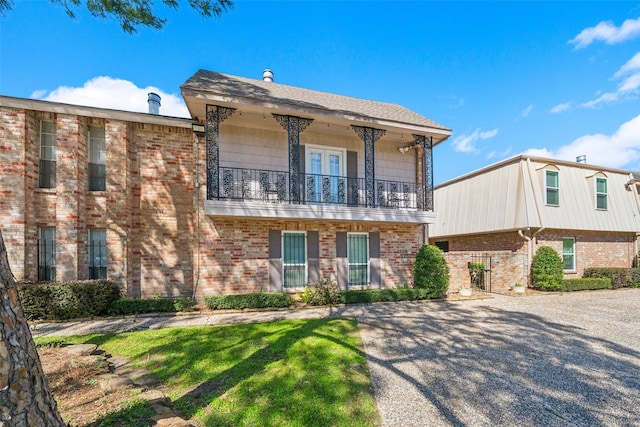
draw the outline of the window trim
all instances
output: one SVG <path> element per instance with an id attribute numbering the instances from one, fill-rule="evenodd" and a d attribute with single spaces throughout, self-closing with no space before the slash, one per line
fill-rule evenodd
<path id="1" fill-rule="evenodd" d="M 576 242 L 574 237 L 562 237 L 562 253 L 563 267 L 563 271 L 567 272 L 571 272 L 576 271 Z M 569 240 L 573 241 L 572 242 L 572 253 L 565 253 L 565 241 Z M 565 256 L 572 256 L 572 268 L 565 268 Z"/>
<path id="2" fill-rule="evenodd" d="M 347 285 L 350 289 L 352 287 L 356 287 L 369 286 L 371 283 L 371 260 L 369 244 L 370 236 L 368 232 L 347 232 Z M 366 270 L 367 276 L 365 285 L 350 285 L 351 271 L 351 266 L 352 264 L 350 260 L 349 241 L 349 236 L 357 236 L 355 235 L 366 236 Z M 358 264 L 353 265 L 364 265 L 364 263 Z"/>
<path id="3" fill-rule="evenodd" d="M 550 206 L 560 206 L 559 191 L 560 187 L 559 186 L 559 171 L 555 170 L 545 169 L 544 183 L 545 187 L 545 205 Z M 555 187 L 549 186 L 547 179 L 549 174 L 555 174 L 557 183 Z M 550 203 L 548 195 L 550 190 L 555 192 L 557 196 L 557 203 Z"/>
<path id="4" fill-rule="evenodd" d="M 595 199 L 595 209 L 604 211 L 608 210 L 608 179 L 605 177 L 595 177 L 594 183 L 595 189 L 594 187 Z M 604 181 L 605 189 L 604 193 L 598 192 L 598 180 Z M 604 207 L 598 207 L 598 196 L 602 195 L 604 196 Z"/>
<path id="5" fill-rule="evenodd" d="M 300 289 L 305 287 L 308 283 L 309 258 L 308 254 L 307 241 L 307 231 L 287 231 L 283 230 L 281 233 L 281 250 L 282 272 L 282 288 L 286 290 L 293 289 Z M 304 284 L 300 286 L 287 286 L 286 281 L 286 277 L 285 272 L 287 265 L 285 262 L 285 255 L 286 251 L 285 242 L 285 236 L 295 234 L 296 234 L 304 236 L 304 243 L 302 246 L 304 250 Z"/>
<path id="6" fill-rule="evenodd" d="M 56 186 L 57 145 L 57 140 L 56 136 L 57 132 L 56 124 L 55 120 L 46 120 L 40 120 L 39 137 L 39 149 L 38 158 L 39 162 L 38 177 L 38 188 L 50 189 L 54 189 Z M 43 148 L 52 148 L 53 158 L 47 158 L 47 156 L 43 156 Z M 43 162 L 46 162 L 51 165 L 49 169 L 50 176 L 45 177 L 44 173 Z M 52 145 L 44 146 L 44 136 L 46 135 L 52 136 Z M 44 123 L 50 123 L 53 127 L 53 133 L 48 132 L 44 132 Z"/>

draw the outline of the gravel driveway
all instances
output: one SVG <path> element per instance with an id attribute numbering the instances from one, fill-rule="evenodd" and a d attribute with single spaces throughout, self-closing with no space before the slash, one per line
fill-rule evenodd
<path id="1" fill-rule="evenodd" d="M 379 411 L 384 426 L 640 426 L 640 289 L 613 290 L 518 297 L 495 296 L 490 299 L 449 302 L 427 302 L 384 304 L 285 311 L 126 319 L 34 325 L 33 336 L 61 335 L 193 325 L 265 321 L 289 318 L 358 317 Z"/>

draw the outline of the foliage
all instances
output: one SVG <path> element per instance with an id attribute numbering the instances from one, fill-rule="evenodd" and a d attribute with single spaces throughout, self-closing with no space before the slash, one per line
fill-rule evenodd
<path id="1" fill-rule="evenodd" d="M 336 282 L 329 279 L 322 279 L 314 284 L 313 284 L 311 288 L 307 287 L 303 298 L 308 304 L 316 306 L 323 305 L 332 305 L 341 304 L 340 291 Z M 306 291 L 312 289 L 308 292 Z"/>
<path id="2" fill-rule="evenodd" d="M 608 267 L 604 268 L 594 268 L 586 268 L 582 276 L 585 278 L 607 278 L 611 280 L 612 287 L 615 289 L 623 287 L 640 287 L 640 268 L 612 268 Z"/>
<path id="3" fill-rule="evenodd" d="M 166 21 L 153 10 L 155 5 L 153 0 L 88 0 L 84 5 L 93 17 L 117 19 L 124 32 L 131 34 L 136 34 L 140 26 L 158 29 L 162 29 Z M 233 0 L 189 0 L 190 6 L 206 18 L 218 17 L 234 7 Z M 54 4 L 62 6 L 69 17 L 75 18 L 77 11 L 82 5 L 82 0 L 49 0 Z M 13 8 L 13 0 L 0 0 L 0 15 L 5 15 Z M 162 4 L 172 9 L 177 10 L 179 6 L 180 0 L 162 0 Z"/>
<path id="4" fill-rule="evenodd" d="M 369 303 L 378 302 L 386 302 L 409 301 L 438 298 L 433 296 L 431 289 L 408 288 L 404 287 L 403 288 L 391 289 L 362 290 L 354 291 L 342 291 L 340 297 L 342 303 L 347 304 Z"/>
<path id="5" fill-rule="evenodd" d="M 204 301 L 207 307 L 212 310 L 233 309 L 258 308 L 272 308 L 287 307 L 291 304 L 292 300 L 288 294 L 282 293 L 256 292 L 256 293 L 233 295 L 218 295 L 205 297 Z"/>
<path id="6" fill-rule="evenodd" d="M 445 294 L 449 285 L 449 268 L 444 257 L 443 253 L 438 247 L 430 245 L 423 245 L 417 254 L 413 269 L 414 277 L 414 287 L 428 290 L 428 298 L 437 298 Z"/>
<path id="7" fill-rule="evenodd" d="M 166 328 L 119 334 L 107 334 L 82 337 L 65 337 L 66 343 L 95 343 L 108 353 L 128 357 L 132 364 L 148 370 L 150 375 L 157 379 L 173 407 L 181 417 L 200 425 L 228 426 L 232 425 L 341 426 L 376 426 L 378 418 L 369 375 L 356 320 L 350 319 L 315 319 L 311 320 L 293 320 L 259 323 L 179 328 Z M 137 407 L 133 415 L 141 413 Z"/>
<path id="8" fill-rule="evenodd" d="M 548 246 L 542 246 L 537 251 L 532 260 L 531 273 L 533 287 L 542 290 L 560 290 L 563 277 L 563 264 L 562 260 L 556 251 L 552 248 Z"/>
<path id="9" fill-rule="evenodd" d="M 104 280 L 92 280 L 90 281 L 78 281 L 62 283 L 30 284 L 20 284 L 18 288 L 24 312 L 27 320 L 45 319 L 50 320 L 65 320 L 75 318 L 93 317 L 107 314 L 110 305 L 121 297 L 121 291 L 118 284 Z"/>
<path id="10" fill-rule="evenodd" d="M 588 290 L 605 289 L 609 289 L 612 287 L 610 279 L 606 278 L 582 278 L 580 279 L 564 279 L 561 283 L 561 291 L 569 291 Z"/>
<path id="11" fill-rule="evenodd" d="M 108 310 L 108 314 L 113 315 L 127 315 L 151 313 L 165 313 L 185 311 L 191 311 L 196 302 L 189 298 L 174 298 L 133 299 L 123 298 L 112 303 Z"/>
<path id="12" fill-rule="evenodd" d="M 484 275 L 485 267 L 484 263 L 480 262 L 476 262 L 472 263 L 469 263 L 469 273 L 472 279 L 470 280 L 472 287 L 484 288 Z"/>

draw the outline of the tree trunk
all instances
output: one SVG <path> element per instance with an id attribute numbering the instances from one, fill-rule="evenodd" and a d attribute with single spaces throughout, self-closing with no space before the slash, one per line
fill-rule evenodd
<path id="1" fill-rule="evenodd" d="M 0 331 L 1 335 L 0 344 L 0 427 L 9 426 L 54 426 L 66 426 L 59 413 L 54 399 L 49 390 L 47 380 L 42 369 L 38 353 L 20 303 L 17 288 L 9 266 L 5 245 L 0 232 Z"/>

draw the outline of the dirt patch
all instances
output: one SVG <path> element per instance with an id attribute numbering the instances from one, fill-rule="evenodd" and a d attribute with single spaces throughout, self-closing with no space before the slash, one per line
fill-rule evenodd
<path id="1" fill-rule="evenodd" d="M 100 386 L 99 377 L 109 373 L 109 367 L 104 356 L 73 356 L 57 347 L 44 347 L 38 349 L 39 356 L 52 393 L 58 405 L 59 410 L 63 418 L 71 427 L 94 426 L 99 421 L 103 420 L 107 414 L 119 412 L 131 406 L 131 402 L 143 392 L 142 388 L 129 385 L 122 386 L 110 391 L 104 391 Z M 155 421 L 149 417 L 147 425 L 154 425 Z"/>

